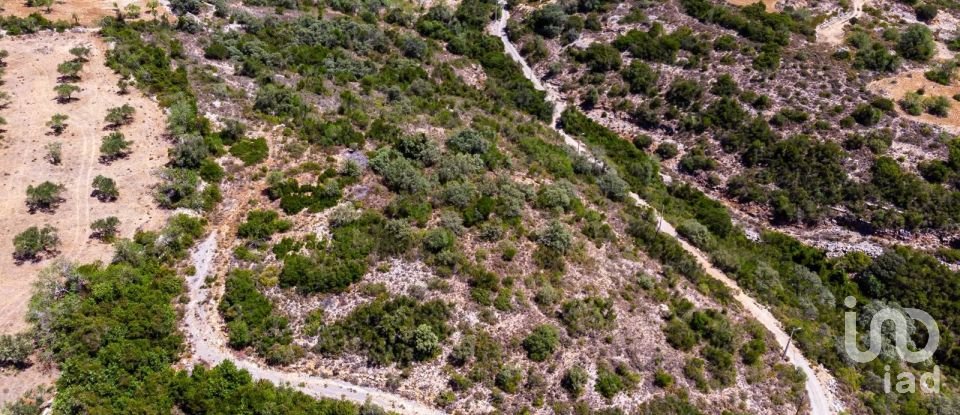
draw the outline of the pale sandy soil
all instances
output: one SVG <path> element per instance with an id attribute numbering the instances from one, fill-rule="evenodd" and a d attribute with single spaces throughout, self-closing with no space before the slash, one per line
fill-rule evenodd
<path id="1" fill-rule="evenodd" d="M 61 255 L 70 260 L 85 262 L 109 260 L 112 250 L 110 246 L 90 238 L 89 224 L 100 217 L 116 216 L 121 220 L 120 237 L 130 237 L 139 228 L 158 229 L 168 215 L 156 208 L 151 196 L 151 188 L 157 181 L 152 173 L 165 163 L 168 143 L 162 136 L 165 118 L 158 105 L 135 90 L 124 96 L 117 95 L 115 86 L 119 78 L 104 63 L 105 46 L 95 35 L 87 33 L 45 33 L 40 35 L 0 40 L 0 48 L 10 52 L 4 83 L 0 88 L 12 96 L 12 104 L 0 113 L 8 122 L 0 150 L 0 333 L 16 332 L 26 327 L 24 315 L 35 275 L 50 260 L 16 265 L 12 256 L 14 235 L 31 226 L 51 225 L 59 229 Z M 101 137 L 107 134 L 104 118 L 108 109 L 126 103 L 136 108 L 135 122 L 119 129 L 133 143 L 131 156 L 106 165 L 98 162 Z M 56 65 L 72 57 L 67 51 L 77 44 L 86 44 L 94 50 L 83 71 L 77 100 L 66 104 L 57 104 L 53 88 L 57 81 Z M 29 213 L 24 201 L 27 185 L 40 183 L 46 180 L 66 186 L 65 200 L 54 213 Z M 121 197 L 114 203 L 102 203 L 90 196 L 92 179 L 100 174 L 112 178 L 117 182 Z M 69 115 L 68 128 L 60 137 L 49 135 L 45 123 L 55 112 Z M 63 162 L 53 166 L 45 158 L 45 145 L 55 141 L 62 142 Z"/>
<path id="2" fill-rule="evenodd" d="M 122 8 L 129 4 L 134 3 L 138 4 L 141 9 L 140 18 L 152 18 L 146 6 L 146 0 L 56 0 L 50 13 L 46 13 L 42 8 L 28 7 L 25 0 L 7 0 L 2 3 L 3 8 L 0 15 L 12 15 L 24 17 L 33 13 L 40 13 L 46 18 L 52 21 L 62 20 L 74 23 L 78 22 L 82 25 L 94 25 L 104 17 L 114 15 L 114 2 Z M 159 16 L 166 10 L 162 5 L 157 10 Z"/>
<path id="3" fill-rule="evenodd" d="M 25 393 L 41 385 L 52 385 L 59 373 L 54 368 L 45 368 L 40 365 L 34 365 L 26 369 L 18 371 L 14 369 L 0 370 L 0 407 L 6 403 L 15 401 L 21 397 Z"/>
<path id="4" fill-rule="evenodd" d="M 945 96 L 952 102 L 947 117 L 938 117 L 930 114 L 924 113 L 919 116 L 913 116 L 904 112 L 897 106 L 898 113 L 903 117 L 917 121 L 940 126 L 953 133 L 960 133 L 960 103 L 952 99 L 953 95 L 960 93 L 960 86 L 956 82 L 948 86 L 929 81 L 924 75 L 925 70 L 921 69 L 899 74 L 895 76 L 875 81 L 868 85 L 869 90 L 893 100 L 897 101 L 910 92 L 914 92 L 922 88 L 925 96 Z"/>

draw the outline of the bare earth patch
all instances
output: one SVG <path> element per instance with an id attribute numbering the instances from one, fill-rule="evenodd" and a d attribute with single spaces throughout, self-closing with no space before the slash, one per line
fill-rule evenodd
<path id="1" fill-rule="evenodd" d="M 921 122 L 939 126 L 954 134 L 960 133 L 960 104 L 951 98 L 960 92 L 960 85 L 954 84 L 948 86 L 939 84 L 925 78 L 923 69 L 920 69 L 899 74 L 893 77 L 881 79 L 868 84 L 868 89 L 873 92 L 884 96 L 895 101 L 902 99 L 908 93 L 923 89 L 925 96 L 946 96 L 951 102 L 951 106 L 946 117 L 939 117 L 926 113 L 916 116 L 909 115 L 897 107 L 897 111 L 902 117 Z"/>
<path id="2" fill-rule="evenodd" d="M 97 219 L 115 215 L 121 220 L 120 237 L 130 237 L 138 229 L 158 229 L 168 215 L 156 208 L 151 196 L 151 189 L 157 180 L 153 173 L 165 163 L 168 144 L 163 137 L 165 118 L 158 105 L 131 87 L 128 95 L 118 95 L 116 85 L 119 77 L 103 64 L 106 45 L 92 33 L 44 33 L 39 35 L 0 40 L 0 48 L 9 51 L 8 66 L 1 89 L 11 95 L 12 104 L 0 113 L 8 122 L 0 147 L 0 287 L 0 333 L 14 333 L 26 327 L 24 316 L 35 276 L 50 260 L 17 265 L 12 257 L 14 236 L 31 226 L 50 225 L 58 229 L 61 242 L 60 255 L 70 260 L 84 262 L 110 260 L 111 246 L 90 238 L 90 223 Z M 108 133 L 104 119 L 108 109 L 128 103 L 136 109 L 133 123 L 118 129 L 133 143 L 131 155 L 106 165 L 99 162 L 101 137 Z M 84 67 L 75 100 L 65 104 L 57 103 L 53 89 L 57 82 L 56 65 L 71 58 L 68 49 L 81 44 L 92 48 L 90 60 Z M 52 213 L 30 213 L 25 203 L 25 191 L 28 185 L 35 185 L 47 180 L 65 185 L 64 202 Z M 91 196 L 93 178 L 101 174 L 116 181 L 121 196 L 114 203 L 103 203 Z M 69 116 L 67 129 L 59 136 L 50 135 L 45 123 L 57 112 Z M 62 164 L 54 165 L 47 161 L 45 146 L 53 142 L 62 142 Z"/>

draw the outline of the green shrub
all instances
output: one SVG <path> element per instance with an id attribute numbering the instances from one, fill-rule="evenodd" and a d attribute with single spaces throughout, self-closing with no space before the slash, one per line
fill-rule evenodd
<path id="1" fill-rule="evenodd" d="M 552 356 L 556 349 L 559 341 L 559 333 L 556 327 L 549 325 L 539 325 L 523 340 L 522 345 L 529 359 L 536 362 L 541 362 Z"/>
<path id="2" fill-rule="evenodd" d="M 40 211 L 52 211 L 64 201 L 62 195 L 66 188 L 60 184 L 55 184 L 49 181 L 46 181 L 36 186 L 28 185 L 26 192 L 27 197 L 26 202 L 27 206 L 31 212 Z"/>
<path id="3" fill-rule="evenodd" d="M 257 241 L 264 241 L 270 238 L 274 233 L 288 231 L 292 226 L 292 222 L 285 220 L 281 220 L 277 212 L 270 210 L 252 210 L 247 213 L 246 221 L 242 223 L 238 226 L 237 235 L 241 238 Z"/>
<path id="4" fill-rule="evenodd" d="M 230 148 L 230 154 L 244 162 L 248 166 L 257 164 L 267 159 L 269 152 L 266 140 L 261 137 L 253 139 L 242 139 L 234 143 Z"/>
<path id="5" fill-rule="evenodd" d="M 41 255 L 46 254 L 50 254 L 56 251 L 60 244 L 60 240 L 56 229 L 48 225 L 46 225 L 41 228 L 34 226 L 29 227 L 24 231 L 16 235 L 13 240 L 14 249 L 13 256 L 18 261 L 35 261 L 41 259 Z"/>
<path id="6" fill-rule="evenodd" d="M 589 376 L 585 369 L 576 365 L 568 369 L 561 380 L 561 384 L 572 397 L 576 398 L 582 395 L 589 380 Z"/>
<path id="7" fill-rule="evenodd" d="M 384 365 L 392 363 L 403 365 L 434 358 L 439 351 L 440 343 L 451 333 L 446 321 L 450 318 L 450 309 L 445 303 L 436 300 L 423 303 L 404 296 L 391 299 L 382 297 L 356 308 L 347 316 L 330 325 L 321 328 L 319 336 L 320 340 L 316 346 L 318 352 L 329 355 L 336 355 L 346 352 L 365 354 L 373 364 Z"/>

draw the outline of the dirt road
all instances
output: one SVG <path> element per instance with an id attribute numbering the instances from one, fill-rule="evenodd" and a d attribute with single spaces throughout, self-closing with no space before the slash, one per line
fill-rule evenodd
<path id="1" fill-rule="evenodd" d="M 774 316 L 755 300 L 744 293 L 734 281 L 712 265 L 701 251 L 678 236 L 673 226 L 662 218 L 659 213 L 654 210 L 661 224 L 660 231 L 678 240 L 683 249 L 695 257 L 697 261 L 711 277 L 716 279 L 735 292 L 735 298 L 747 312 L 773 334 L 781 349 L 786 346 L 789 337 Z M 501 0 L 501 17 L 487 28 L 491 34 L 500 37 L 509 56 L 521 65 L 524 74 L 538 90 L 545 91 L 547 98 L 554 106 L 554 110 L 552 127 L 563 137 L 566 143 L 580 152 L 584 151 L 585 145 L 567 134 L 556 126 L 556 122 L 566 105 L 555 86 L 543 83 L 520 54 L 515 46 L 509 39 L 504 30 L 510 15 L 505 8 L 506 0 Z M 843 409 L 842 404 L 834 398 L 823 383 L 831 384 L 835 383 L 829 373 L 821 368 L 815 369 L 796 347 L 791 347 L 787 354 L 789 361 L 803 371 L 807 378 L 805 385 L 812 414 L 819 415 L 836 414 Z M 636 194 L 630 192 L 629 196 L 637 205 L 650 206 Z M 863 0 L 859 0 L 857 9 L 861 9 Z"/>
<path id="2" fill-rule="evenodd" d="M 238 367 L 248 371 L 254 379 L 267 380 L 275 384 L 288 386 L 315 397 L 347 400 L 362 404 L 368 400 L 388 410 L 404 414 L 427 415 L 438 415 L 444 413 L 427 405 L 404 398 L 398 395 L 372 388 L 359 386 L 343 381 L 294 372 L 288 372 L 268 366 L 250 358 L 241 356 L 228 348 L 224 334 L 220 329 L 222 322 L 210 289 L 206 284 L 207 277 L 213 275 L 214 261 L 217 250 L 217 232 L 215 231 L 191 251 L 191 261 L 195 268 L 195 273 L 188 278 L 189 299 L 184 318 L 184 329 L 188 344 L 192 353 L 188 360 L 188 366 L 199 364 L 215 365 L 221 362 L 230 360 Z"/>
<path id="3" fill-rule="evenodd" d="M 835 45 L 839 45 L 843 43 L 843 28 L 851 19 L 859 17 L 863 14 L 863 10 L 866 0 L 853 0 L 851 10 L 846 12 L 841 13 L 821 23 L 816 29 L 816 37 L 817 41 Z"/>

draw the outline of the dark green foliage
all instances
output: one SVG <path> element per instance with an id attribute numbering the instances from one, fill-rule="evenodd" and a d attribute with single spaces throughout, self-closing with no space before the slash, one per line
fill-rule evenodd
<path id="1" fill-rule="evenodd" d="M 575 55 L 577 60 L 586 64 L 592 72 L 603 73 L 620 69 L 622 62 L 619 51 L 611 45 L 600 42 L 594 42 L 581 52 Z"/>
<path id="2" fill-rule="evenodd" d="M 730 97 L 739 93 L 739 87 L 734 79 L 728 74 L 722 74 L 715 80 L 713 85 L 710 90 L 712 94 L 723 97 Z"/>
<path id="3" fill-rule="evenodd" d="M 918 20 L 926 23 L 931 21 L 936 17 L 938 13 L 938 9 L 936 5 L 928 3 L 922 3 L 914 7 L 915 15 Z"/>
<path id="4" fill-rule="evenodd" d="M 34 226 L 28 228 L 14 237 L 13 242 L 14 248 L 13 257 L 18 261 L 34 261 L 40 259 L 41 255 L 54 253 L 60 244 L 60 240 L 56 229 L 48 225 L 46 225 L 41 228 Z"/>
<path id="5" fill-rule="evenodd" d="M 382 176 L 385 185 L 393 191 L 398 192 L 416 194 L 424 191 L 428 186 L 427 180 L 415 165 L 396 151 L 389 148 L 383 148 L 374 155 L 370 160 L 370 166 L 376 173 Z"/>
<path id="6" fill-rule="evenodd" d="M 109 216 L 109 217 L 98 219 L 91 223 L 90 228 L 92 232 L 92 236 L 102 241 L 108 242 L 113 241 L 119 231 L 118 228 L 120 224 L 120 220 L 114 216 Z"/>
<path id="7" fill-rule="evenodd" d="M 661 388 L 668 388 L 674 384 L 674 378 L 669 373 L 661 369 L 660 369 L 655 372 L 654 379 L 654 385 L 655 385 Z"/>
<path id="8" fill-rule="evenodd" d="M 589 375 L 586 370 L 579 366 L 573 366 L 566 372 L 561 381 L 561 385 L 566 389 L 569 394 L 575 398 L 580 396 L 585 390 L 586 385 L 589 380 Z"/>
<path id="9" fill-rule="evenodd" d="M 649 95 L 655 94 L 659 77 L 659 73 L 650 68 L 650 66 L 640 60 L 633 60 L 627 67 L 622 70 L 621 75 L 623 79 L 629 85 L 630 93 L 635 93 Z"/>
<path id="10" fill-rule="evenodd" d="M 323 292 L 340 292 L 359 280 L 366 271 L 368 264 L 368 256 L 378 249 L 382 251 L 393 246 L 394 241 L 393 236 L 387 234 L 384 218 L 372 212 L 364 212 L 354 221 L 333 227 L 331 240 L 320 244 L 307 256 L 292 254 L 285 257 L 279 283 L 283 287 L 295 287 L 303 293 Z"/>
<path id="11" fill-rule="evenodd" d="M 561 308 L 560 318 L 571 336 L 579 337 L 588 334 L 611 329 L 615 325 L 616 314 L 614 309 L 610 300 L 598 297 L 586 297 L 588 298 L 570 300 L 564 303 Z"/>
<path id="12" fill-rule="evenodd" d="M 248 166 L 260 163 L 268 157 L 269 151 L 266 140 L 261 137 L 253 139 L 242 139 L 234 143 L 230 148 L 230 154 L 244 162 L 244 164 Z"/>
<path id="13" fill-rule="evenodd" d="M 92 195 L 102 202 L 110 201 L 114 201 L 120 196 L 115 181 L 112 179 L 101 175 L 97 175 L 92 182 L 93 190 Z"/>
<path id="14" fill-rule="evenodd" d="M 873 126 L 879 122 L 883 114 L 880 110 L 868 104 L 859 104 L 851 115 L 858 123 L 864 126 Z"/>
<path id="15" fill-rule="evenodd" d="M 676 144 L 672 142 L 661 142 L 658 146 L 655 152 L 662 160 L 669 160 L 674 158 L 679 154 L 679 150 Z"/>
<path id="16" fill-rule="evenodd" d="M 271 200 L 280 199 L 280 208 L 287 214 L 295 214 L 305 209 L 311 212 L 318 212 L 333 206 L 339 201 L 342 195 L 341 188 L 336 180 L 330 179 L 317 185 L 299 184 L 296 179 L 291 178 L 286 180 L 280 179 L 271 183 L 267 193 Z"/>
<path id="17" fill-rule="evenodd" d="M 257 92 L 254 104 L 255 109 L 264 113 L 282 118 L 295 117 L 301 116 L 308 112 L 308 109 L 300 97 L 297 93 L 281 86 L 277 86 L 273 84 L 268 84 L 261 87 Z"/>
<path id="18" fill-rule="evenodd" d="M 676 55 L 681 46 L 681 40 L 683 35 L 676 32 L 669 35 L 664 35 L 662 26 L 658 23 L 655 23 L 648 32 L 644 32 L 637 30 L 632 30 L 614 40 L 613 46 L 622 51 L 628 51 L 632 57 L 640 60 L 665 63 L 671 63 L 676 59 Z"/>
<path id="19" fill-rule="evenodd" d="M 362 353 L 374 364 L 381 365 L 396 363 L 403 365 L 431 359 L 439 352 L 439 344 L 451 333 L 446 321 L 450 318 L 450 309 L 445 303 L 436 300 L 422 303 L 405 296 L 389 299 L 382 296 L 370 303 L 359 306 L 346 317 L 332 324 L 322 327 L 319 336 L 321 340 L 315 348 L 318 352 L 330 355 L 335 355 L 345 352 Z"/>
<path id="20" fill-rule="evenodd" d="M 197 414 L 226 415 L 248 413 L 260 413 L 274 410 L 278 413 L 295 414 L 352 415 L 372 415 L 384 413 L 382 409 L 366 403 L 362 406 L 346 401 L 323 399 L 318 400 L 288 387 L 278 387 L 269 382 L 261 381 L 254 381 L 249 373 L 235 367 L 232 362 L 227 361 L 211 369 L 199 365 L 190 372 L 178 372 L 172 383 L 176 404 L 185 413 Z"/>
<path id="21" fill-rule="evenodd" d="M 438 5 L 433 7 L 419 19 L 416 25 L 417 30 L 424 36 L 448 42 L 447 50 L 455 54 L 468 56 L 477 60 L 483 67 L 488 77 L 486 88 L 496 94 L 498 102 L 506 102 L 544 121 L 549 120 L 552 114 L 552 107 L 545 99 L 545 93 L 534 88 L 531 82 L 524 77 L 518 64 L 505 54 L 500 39 L 485 33 L 485 27 L 494 16 L 498 6 L 491 0 L 471 0 L 461 2 L 456 12 L 452 14 L 446 6 Z"/>
<path id="22" fill-rule="evenodd" d="M 492 144 L 480 132 L 470 129 L 466 129 L 458 132 L 446 142 L 447 147 L 454 152 L 472 154 L 484 154 L 492 148 Z"/>
<path id="23" fill-rule="evenodd" d="M 63 185 L 46 181 L 36 186 L 28 185 L 26 192 L 26 203 L 31 213 L 38 211 L 52 211 L 64 201 L 62 194 L 66 189 Z"/>
<path id="24" fill-rule="evenodd" d="M 678 79 L 673 82 L 666 94 L 667 101 L 676 106 L 682 108 L 688 108 L 699 101 L 703 93 L 702 87 L 696 82 L 684 79 Z"/>
<path id="25" fill-rule="evenodd" d="M 133 143 L 132 141 L 126 140 L 124 135 L 119 132 L 113 132 L 102 138 L 100 149 L 101 156 L 100 157 L 101 162 L 110 162 L 120 158 L 126 157 L 130 152 L 130 147 Z"/>
<path id="26" fill-rule="evenodd" d="M 924 62 L 933 57 L 936 52 L 936 48 L 931 31 L 924 24 L 914 24 L 909 26 L 901 35 L 897 45 L 897 50 L 900 55 L 907 59 Z"/>
<path id="27" fill-rule="evenodd" d="M 682 0 L 681 4 L 685 13 L 704 22 L 714 23 L 726 28 L 737 31 L 740 35 L 755 42 L 787 45 L 791 32 L 798 32 L 804 34 L 813 34 L 813 28 L 810 22 L 796 20 L 788 14 L 780 13 L 767 13 L 763 4 L 754 4 L 737 9 L 726 5 L 717 4 L 704 0 Z"/>
<path id="28" fill-rule="evenodd" d="M 305 138 L 309 142 L 326 146 L 338 145 L 347 146 L 354 148 L 361 146 L 364 142 L 364 136 L 353 127 L 347 119 L 343 118 L 338 119 L 332 122 L 327 122 L 321 121 L 313 117 L 307 117 L 303 122 L 301 129 L 301 136 Z"/>
<path id="29" fill-rule="evenodd" d="M 208 144 L 202 137 L 195 135 L 186 135 L 178 138 L 173 148 L 169 149 L 170 163 L 174 167 L 190 169 L 195 169 L 199 167 L 203 161 L 209 154 Z"/>
<path id="30" fill-rule="evenodd" d="M 883 44 L 878 42 L 874 43 L 872 42 L 862 47 L 858 48 L 854 59 L 854 67 L 863 68 L 881 72 L 893 72 L 899 67 L 900 61 L 900 57 L 890 52 Z"/>
<path id="31" fill-rule="evenodd" d="M 529 359 L 536 362 L 541 362 L 552 356 L 556 349 L 559 341 L 559 333 L 556 327 L 549 325 L 539 325 L 523 340 L 522 345 Z"/>
<path id="32" fill-rule="evenodd" d="M 33 352 L 35 347 L 32 336 L 28 333 L 19 333 L 14 335 L 8 334 L 0 335 L 0 367 L 10 366 L 19 367 L 25 367 L 29 362 L 29 357 Z"/>
<path id="33" fill-rule="evenodd" d="M 237 230 L 237 236 L 254 241 L 264 241 L 268 239 L 275 233 L 284 232 L 290 229 L 293 224 L 289 221 L 280 219 L 277 212 L 270 210 L 253 210 L 248 212 L 246 221 L 240 224 Z"/>
<path id="34" fill-rule="evenodd" d="M 248 270 L 234 269 L 227 278 L 225 291 L 219 306 L 220 311 L 226 323 L 229 336 L 229 345 L 234 348 L 241 349 L 252 346 L 261 354 L 265 354 L 275 345 L 289 345 L 292 341 L 292 332 L 288 325 L 287 319 L 276 312 L 271 301 L 261 293 L 256 285 L 254 272 Z"/>

